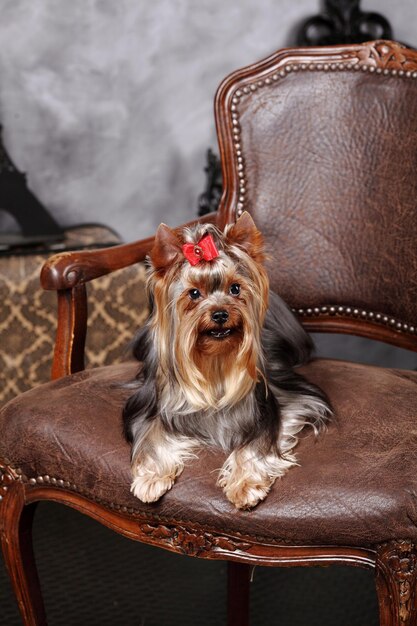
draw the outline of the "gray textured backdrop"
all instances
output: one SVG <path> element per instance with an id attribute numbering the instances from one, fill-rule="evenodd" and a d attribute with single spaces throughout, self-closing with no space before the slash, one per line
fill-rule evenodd
<path id="1" fill-rule="evenodd" d="M 319 0 L 241 0 L 237 1 L 147 0 L 0 0 L 1 13 L 0 34 L 0 115 L 5 127 L 5 143 L 17 165 L 27 173 L 30 187 L 63 225 L 92 221 L 99 221 L 115 227 L 127 241 L 149 235 L 162 219 L 173 226 L 195 216 L 198 195 L 203 189 L 205 152 L 208 145 L 217 149 L 212 108 L 215 90 L 222 78 L 232 70 L 261 58 L 288 43 L 294 24 L 319 10 Z M 403 0 L 395 4 L 387 0 L 363 0 L 362 9 L 382 12 L 390 19 L 396 39 L 417 44 L 417 3 L 413 0 Z M 363 344 L 359 343 L 348 343 L 355 355 Z M 415 359 L 404 361 L 402 353 L 397 353 L 401 363 L 415 364 Z M 324 345 L 338 346 L 340 342 L 325 340 Z M 0 223 L 7 224 L 7 218 L 0 212 Z"/>

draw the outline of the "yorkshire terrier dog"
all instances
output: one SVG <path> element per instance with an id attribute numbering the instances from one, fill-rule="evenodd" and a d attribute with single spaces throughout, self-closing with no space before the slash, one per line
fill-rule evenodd
<path id="1" fill-rule="evenodd" d="M 316 435 L 323 430 L 332 413 L 324 393 L 293 370 L 308 360 L 313 346 L 311 340 L 283 301 L 269 289 L 262 235 L 247 212 L 233 224 L 226 227 L 223 233 L 209 223 L 174 231 L 162 224 L 158 229 L 149 260 L 150 267 L 148 283 L 152 311 L 149 319 L 134 341 L 133 355 L 141 364 L 135 382 L 128 384 L 135 390 L 123 410 L 124 434 L 132 444 L 132 493 L 143 502 L 154 502 L 170 489 L 188 461 L 195 458 L 199 448 L 208 446 L 223 450 L 227 455 L 217 481 L 228 499 L 239 509 L 250 509 L 266 497 L 276 478 L 281 477 L 297 462 L 293 451 L 298 441 L 297 435 L 306 426 L 310 426 Z"/>

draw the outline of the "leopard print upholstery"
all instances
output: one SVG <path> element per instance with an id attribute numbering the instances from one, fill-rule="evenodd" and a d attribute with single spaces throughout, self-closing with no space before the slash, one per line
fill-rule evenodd
<path id="1" fill-rule="evenodd" d="M 0 405 L 24 391 L 49 380 L 56 329 L 56 293 L 42 290 L 39 280 L 40 270 L 49 254 L 25 254 L 0 257 Z M 87 286 L 89 312 L 86 351 L 86 367 L 95 367 L 117 362 L 126 355 L 129 343 L 135 331 L 146 319 L 148 312 L 145 290 L 145 269 L 143 264 L 138 264 L 97 279 Z M 67 232 L 65 246 L 72 249 L 76 243 L 81 247 L 114 244 L 120 242 L 113 232 L 104 227 L 94 226 L 75 229 Z"/>

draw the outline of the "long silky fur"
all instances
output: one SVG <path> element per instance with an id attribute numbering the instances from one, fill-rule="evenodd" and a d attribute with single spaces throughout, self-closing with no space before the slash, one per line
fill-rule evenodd
<path id="1" fill-rule="evenodd" d="M 234 362 L 215 375 L 220 379 L 229 377 L 223 389 L 212 388 L 199 369 L 181 361 L 180 351 L 192 351 L 196 332 L 192 326 L 184 332 L 175 309 L 181 290 L 177 280 L 180 272 L 182 283 L 187 281 L 187 274 L 201 276 L 183 265 L 174 263 L 161 280 L 155 271 L 149 274 L 150 299 L 155 301 L 147 324 L 140 330 L 133 343 L 133 355 L 141 364 L 136 380 L 128 384 L 134 392 L 125 405 L 123 413 L 124 436 L 132 443 L 133 493 L 145 501 L 153 501 L 170 488 L 187 460 L 193 457 L 200 446 L 207 445 L 224 450 L 229 456 L 220 472 L 219 481 L 229 499 L 239 508 L 250 508 L 265 497 L 274 480 L 297 463 L 293 450 L 296 446 L 298 433 L 308 425 L 317 436 L 325 427 L 332 413 L 324 393 L 293 369 L 311 359 L 313 346 L 310 338 L 280 297 L 267 290 L 266 272 L 239 245 L 227 244 L 227 229 L 224 235 L 211 226 L 200 227 L 184 233 L 184 241 L 198 241 L 207 230 L 213 235 L 220 250 L 220 257 L 216 272 L 207 273 L 202 279 L 208 284 L 210 280 L 221 282 L 223 273 L 229 273 L 229 267 L 236 266 L 250 285 L 255 281 L 257 291 L 265 291 L 259 301 L 249 303 L 250 315 L 243 312 L 244 339 Z M 154 459 L 167 451 L 161 465 L 172 465 L 171 473 L 154 466 Z M 156 476 L 143 489 L 143 476 L 155 470 Z M 209 367 L 221 368 L 222 358 Z M 163 474 L 163 482 L 157 483 L 157 473 Z M 214 370 L 207 369 L 206 377 L 210 377 Z M 261 327 L 256 327 L 256 319 L 261 320 Z"/>

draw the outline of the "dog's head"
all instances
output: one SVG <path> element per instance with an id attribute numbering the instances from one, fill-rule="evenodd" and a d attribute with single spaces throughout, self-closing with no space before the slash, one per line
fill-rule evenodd
<path id="1" fill-rule="evenodd" d="M 215 362 L 222 362 L 222 372 L 227 367 L 246 371 L 253 381 L 258 377 L 257 369 L 260 347 L 260 335 L 268 303 L 269 282 L 263 264 L 265 256 L 262 236 L 248 213 L 244 213 L 234 224 L 226 227 L 223 233 L 211 224 L 201 224 L 180 230 L 173 230 L 164 225 L 159 226 L 149 258 L 150 264 L 149 285 L 154 305 L 152 325 L 160 346 L 160 358 L 181 371 L 183 377 L 185 369 L 196 368 L 206 377 L 215 377 Z"/>

